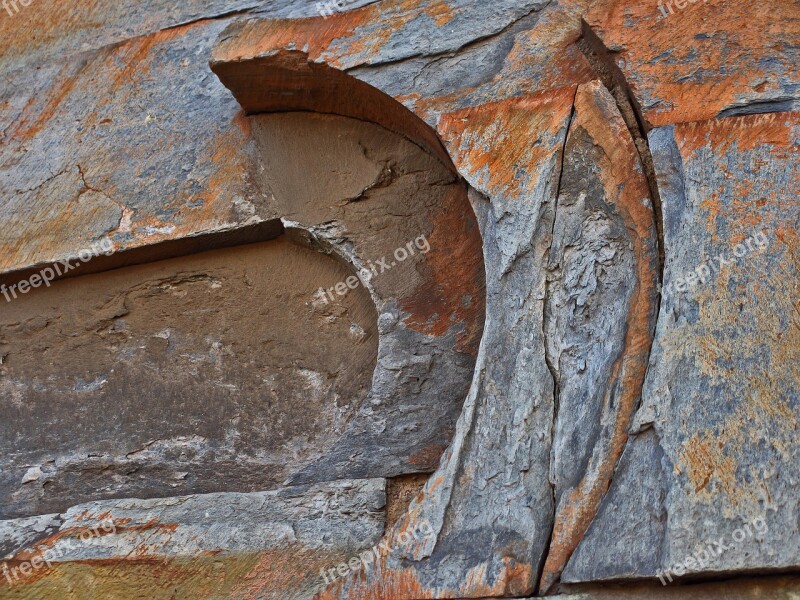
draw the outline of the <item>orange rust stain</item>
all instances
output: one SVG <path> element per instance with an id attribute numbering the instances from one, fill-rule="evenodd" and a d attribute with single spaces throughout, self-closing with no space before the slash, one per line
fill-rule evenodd
<path id="1" fill-rule="evenodd" d="M 59 541 L 66 538 L 79 538 L 81 534 L 89 532 L 94 537 L 100 537 L 126 531 L 141 533 L 147 531 L 173 533 L 178 529 L 178 524 L 164 524 L 155 519 L 140 525 L 126 525 L 125 522 L 131 519 L 113 519 L 114 529 L 108 532 L 100 525 L 89 527 L 74 527 L 61 530 L 41 540 L 37 541 L 31 549 L 24 549 L 13 556 L 9 561 L 29 561 L 33 558 L 40 556 L 47 550 L 55 548 Z"/>
<path id="2" fill-rule="evenodd" d="M 390 41 L 394 33 L 422 15 L 429 17 L 440 27 L 446 26 L 455 16 L 456 9 L 446 1 L 430 2 L 422 0 L 389 0 L 376 4 L 372 4 L 350 11 L 334 14 L 326 18 L 321 16 L 302 19 L 266 20 L 247 22 L 233 38 L 221 41 L 214 53 L 214 61 L 233 62 L 261 56 L 266 56 L 277 51 L 296 50 L 307 54 L 310 62 L 323 60 L 333 67 L 342 68 L 349 58 L 360 55 L 375 56 Z"/>
<path id="3" fill-rule="evenodd" d="M 511 596 L 518 597 L 530 594 L 531 567 L 507 557 L 501 558 L 502 566 L 491 584 L 488 582 L 489 566 L 485 563 L 471 569 L 462 583 L 454 588 L 435 587 L 429 588 L 422 584 L 413 568 L 394 568 L 386 565 L 386 558 L 382 556 L 375 567 L 360 571 L 334 583 L 323 592 L 314 596 L 315 600 L 405 600 L 421 598 L 467 598 Z"/>
<path id="4" fill-rule="evenodd" d="M 790 179 L 787 189 L 773 187 L 757 196 L 754 181 L 761 181 L 770 174 L 770 164 L 758 155 L 750 155 L 749 176 L 743 179 L 740 173 L 721 172 L 724 178 L 715 189 L 706 191 L 707 195 L 700 203 L 700 207 L 707 213 L 707 230 L 716 231 L 719 219 L 724 219 L 732 231 L 729 241 L 733 246 L 762 229 L 775 227 L 767 222 L 778 206 L 781 212 L 788 215 L 796 215 L 800 207 L 800 200 L 795 192 L 800 189 L 800 171 L 795 169 L 789 173 Z M 697 160 L 697 152 L 704 151 L 718 157 L 733 151 L 742 153 L 761 149 L 771 162 L 791 164 L 798 149 L 798 143 L 793 137 L 793 131 L 800 122 L 800 113 L 753 115 L 720 119 L 705 122 L 680 124 L 675 127 L 675 138 L 684 161 Z"/>
<path id="5" fill-rule="evenodd" d="M 444 477 L 441 475 L 434 477 L 426 487 L 425 492 L 426 490 L 427 495 L 432 495 L 436 490 L 438 488 L 444 483 Z"/>
<path id="6" fill-rule="evenodd" d="M 335 40 L 353 37 L 357 29 L 378 19 L 380 14 L 376 5 L 369 5 L 360 9 L 332 15 L 328 18 L 316 17 L 305 19 L 268 20 L 248 21 L 234 37 L 220 42 L 214 50 L 214 61 L 233 62 L 268 54 L 274 51 L 291 49 L 301 51 L 308 55 L 309 60 L 316 61 L 329 49 Z M 328 61 L 333 66 L 338 66 L 336 61 Z"/>
<path id="7" fill-rule="evenodd" d="M 252 123 L 250 119 L 243 110 L 239 110 L 236 114 L 234 118 L 233 122 L 239 129 L 241 131 L 243 136 L 249 138 L 251 134 L 252 128 Z"/>
<path id="8" fill-rule="evenodd" d="M 767 83 L 775 80 L 775 69 L 781 69 L 789 81 L 798 82 L 791 46 L 800 36 L 800 21 L 795 0 L 775 0 L 768 11 L 753 11 L 747 3 L 724 0 L 708 0 L 696 3 L 665 18 L 652 0 L 613 0 L 593 4 L 585 18 L 607 47 L 622 48 L 619 58 L 634 93 L 642 105 L 652 107 L 645 109 L 645 118 L 654 127 L 675 123 L 709 119 L 736 103 L 744 92 L 764 90 Z M 770 58 L 769 66 L 764 67 L 763 58 Z"/>
<path id="9" fill-rule="evenodd" d="M 555 142 L 570 113 L 575 92 L 574 86 L 549 91 L 536 95 L 495 102 L 457 111 L 443 115 L 438 128 L 459 172 L 467 175 L 471 182 L 492 197 L 518 198 L 534 186 L 545 161 L 553 158 Z"/>
<path id="10" fill-rule="evenodd" d="M 27 113 L 33 112 L 35 104 L 34 97 L 29 100 L 18 121 L 14 128 L 10 130 L 9 135 L 12 139 L 25 141 L 34 138 L 58 113 L 58 108 L 71 93 L 78 79 L 79 73 L 67 73 L 62 75 L 58 83 L 49 90 L 44 103 L 35 116 Z"/>
<path id="11" fill-rule="evenodd" d="M 433 228 L 427 239 L 434 250 L 428 254 L 421 268 L 427 272 L 422 285 L 409 297 L 403 300 L 402 308 L 411 315 L 405 320 L 408 327 L 428 335 L 441 336 L 455 326 L 463 326 L 465 330 L 458 335 L 456 350 L 476 356 L 483 330 L 485 309 L 485 277 L 482 241 L 476 219 L 467 197 L 467 192 L 463 185 L 457 184 L 450 187 L 444 198 L 439 212 L 429 218 Z"/>
<path id="12" fill-rule="evenodd" d="M 797 143 L 793 138 L 792 129 L 797 123 L 797 113 L 770 113 L 718 119 L 705 122 L 682 123 L 675 126 L 675 138 L 684 158 L 688 158 L 702 148 L 713 149 L 715 154 L 723 154 L 735 147 L 741 152 L 753 150 L 762 146 L 768 146 L 776 158 L 789 158 Z"/>
<path id="13" fill-rule="evenodd" d="M 610 435 L 593 452 L 586 474 L 576 488 L 566 493 L 557 507 L 550 547 L 540 581 L 540 592 L 549 593 L 557 582 L 566 564 L 588 529 L 610 484 L 616 466 L 628 440 L 627 430 L 642 389 L 653 339 L 650 332 L 657 305 L 655 285 L 657 278 L 655 270 L 657 264 L 654 215 L 651 208 L 641 201 L 649 196 L 649 188 L 641 167 L 637 151 L 612 97 L 598 81 L 580 87 L 576 96 L 572 130 L 583 129 L 604 152 L 599 174 L 609 203 L 614 205 L 627 230 L 632 233 L 633 251 L 635 256 L 637 284 L 629 308 L 624 350 L 613 366 L 603 406 L 616 405 L 616 416 Z M 616 390 L 619 395 L 615 404 L 610 397 Z"/>
<path id="14" fill-rule="evenodd" d="M 455 14 L 452 6 L 446 1 L 439 1 L 430 5 L 425 8 L 425 14 L 434 20 L 437 26 L 443 27 L 455 18 Z"/>
<path id="15" fill-rule="evenodd" d="M 298 592 L 305 592 L 304 597 L 310 597 L 314 591 L 322 589 L 325 584 L 321 571 L 334 567 L 361 553 L 355 550 L 350 553 L 338 550 L 307 548 L 297 543 L 289 543 L 281 548 L 258 553 L 258 560 L 250 570 L 229 593 L 228 597 L 237 600 L 257 600 L 263 598 L 280 598 L 297 597 Z"/>
<path id="16" fill-rule="evenodd" d="M 706 435 L 700 436 L 696 434 L 685 444 L 680 456 L 681 463 L 686 467 L 688 476 L 694 487 L 695 494 L 706 488 L 712 477 L 716 477 L 730 497 L 734 495 L 736 487 L 736 463 L 731 457 L 727 456 L 724 448 L 725 444 L 719 441 L 719 437 L 714 435 Z"/>

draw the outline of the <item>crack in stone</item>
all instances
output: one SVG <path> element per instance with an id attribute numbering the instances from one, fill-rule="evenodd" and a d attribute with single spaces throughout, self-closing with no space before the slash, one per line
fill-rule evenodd
<path id="1" fill-rule="evenodd" d="M 542 330 L 545 354 L 545 362 L 553 380 L 553 414 L 550 444 L 551 451 L 550 466 L 552 470 L 552 450 L 554 446 L 560 399 L 560 378 L 557 367 L 549 353 L 548 332 L 550 328 L 551 317 L 548 311 L 549 300 L 551 296 L 552 270 L 551 259 L 548 259 L 543 306 Z M 552 217 L 550 243 L 547 254 L 551 254 L 557 220 L 559 201 L 561 193 L 569 135 L 575 114 L 575 103 L 577 96 L 577 85 L 572 100 L 571 112 L 566 124 L 560 159 Z M 556 495 L 556 485 L 549 473 L 549 477 L 553 503 L 553 513 L 547 545 L 543 552 L 538 565 L 535 579 L 537 588 L 536 593 L 540 593 L 539 586 L 547 557 L 550 553 L 550 546 L 553 540 L 553 534 L 558 507 Z"/>
<path id="2" fill-rule="evenodd" d="M 647 136 L 649 128 L 638 103 L 627 80 L 612 58 L 612 51 L 606 48 L 599 36 L 593 31 L 586 21 L 582 19 L 582 36 L 577 45 L 603 84 L 615 100 L 619 110 L 636 146 L 650 190 L 658 239 L 659 271 L 659 282 L 663 281 L 665 257 L 662 202 L 657 182 L 654 164 Z"/>

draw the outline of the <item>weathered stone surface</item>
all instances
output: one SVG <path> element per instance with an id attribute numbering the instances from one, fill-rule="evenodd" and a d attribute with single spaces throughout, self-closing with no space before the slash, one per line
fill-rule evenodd
<path id="1" fill-rule="evenodd" d="M 611 55 L 611 59 L 622 72 L 646 122 L 654 126 L 707 119 L 719 116 L 795 110 L 800 106 L 800 46 L 800 13 L 795 0 L 776 0 L 757 10 L 747 3 L 717 0 L 599 0 L 592 3 L 585 16 L 588 25 Z"/>
<path id="2" fill-rule="evenodd" d="M 56 531 L 30 539 L 6 557 L 0 587 L 1 597 L 17 597 L 15 590 L 23 589 L 22 597 L 49 597 L 50 585 L 38 581 L 52 572 L 76 570 L 113 561 L 170 565 L 180 573 L 182 557 L 213 555 L 221 562 L 241 562 L 255 554 L 258 558 L 249 560 L 251 567 L 258 565 L 259 580 L 249 581 L 251 594 L 261 591 L 260 598 L 307 598 L 324 584 L 319 568 L 333 566 L 371 547 L 378 541 L 385 527 L 385 480 L 338 481 L 318 487 L 285 488 L 274 492 L 243 494 L 226 493 L 179 497 L 160 500 L 119 500 L 96 502 L 73 507 L 58 518 L 61 523 Z M 4 532 L 18 530 L 15 539 L 30 538 L 30 519 L 0 522 Z M 40 565 L 33 573 L 20 571 L 23 564 Z M 278 551 L 284 554 L 283 560 L 273 561 Z M 218 592 L 233 593 L 230 584 Z M 102 596 L 101 590 L 95 589 L 96 597 Z"/>
<path id="3" fill-rule="evenodd" d="M 66 63 L 48 62 L 36 69 L 8 72 L 0 93 L 0 126 L 3 138 L 0 154 L 0 186 L 4 218 L 0 249 L 0 268 L 4 272 L 71 257 L 108 235 L 119 251 L 210 231 L 219 231 L 261 221 L 266 198 L 253 187 L 248 162 L 247 123 L 206 66 L 212 43 L 226 23 L 213 21 L 167 30 L 87 52 Z M 36 223 L 37 235 L 28 231 Z"/>
<path id="4" fill-rule="evenodd" d="M 591 69 L 575 43 L 580 34 L 579 2 L 561 5 L 538 2 L 524 2 L 512 9 L 513 3 L 446 2 L 392 0 L 326 19 L 290 20 L 257 20 L 235 23 L 223 33 L 210 64 L 248 112 L 304 109 L 368 118 L 438 151 L 441 147 L 437 139 L 410 114 L 384 95 L 389 94 L 433 126 L 447 112 L 584 82 L 592 78 Z M 421 49 L 409 50 L 419 39 L 419 23 L 434 30 Z M 355 76 L 355 80 L 343 76 L 343 72 Z M 459 42 L 469 36 L 469 43 Z"/>
<path id="5" fill-rule="evenodd" d="M 595 516 L 627 441 L 627 431 L 640 397 L 652 341 L 657 307 L 658 241 L 647 181 L 635 145 L 611 94 L 599 81 L 579 86 L 566 146 L 549 261 L 552 274 L 549 278 L 545 322 L 548 360 L 557 388 L 557 407 L 552 454 L 552 479 L 557 506 L 553 533 L 541 581 L 541 591 L 551 591 L 565 565 Z"/>
<path id="6" fill-rule="evenodd" d="M 10 558 L 17 550 L 33 543 L 37 540 L 56 532 L 63 522 L 60 514 L 50 514 L 12 520 L 0 521 L 0 558 Z"/>
<path id="7" fill-rule="evenodd" d="M 252 120 L 254 153 L 262 157 L 257 183 L 270 195 L 269 212 L 279 215 L 310 250 L 272 241 L 261 251 L 238 247 L 213 257 L 205 255 L 72 280 L 14 299 L 0 323 L 6 413 L 2 516 L 22 516 L 56 510 L 93 498 L 172 495 L 181 492 L 271 489 L 289 480 L 295 484 L 432 471 L 450 440 L 470 381 L 482 330 L 485 299 L 480 233 L 463 185 L 445 165 L 410 142 L 375 125 L 331 116 L 282 115 Z M 33 357 L 44 353 L 50 372 L 42 374 Z M 104 418 L 109 401 L 123 409 Z M 30 468 L 40 471 L 34 480 L 24 481 Z M 56 396 L 63 404 L 55 412 L 49 408 Z M 91 317 L 82 299 L 89 297 Z M 307 177 L 311 167 L 320 179 Z"/>
<path id="8" fill-rule="evenodd" d="M 108 4 L 92 0 L 39 0 L 26 8 L 20 0 L 9 1 L 0 16 L 0 70 L 4 72 L 34 66 L 48 60 L 70 58 L 87 50 L 94 50 L 197 21 L 204 21 L 243 14 L 265 14 L 273 17 L 294 18 L 315 16 L 320 13 L 316 0 L 271 0 L 264 2 L 253 0 L 189 0 L 178 4 L 162 0 L 148 0 L 136 3 L 124 2 Z M 355 8 L 376 0 L 347 0 L 347 8 Z"/>
<path id="9" fill-rule="evenodd" d="M 0 273 L 70 256 L 108 234 L 120 256 L 164 242 L 189 241 L 257 226 L 288 214 L 314 248 L 356 265 L 386 255 L 358 225 L 372 220 L 371 206 L 395 171 L 369 153 L 350 152 L 344 162 L 357 174 L 304 168 L 304 157 L 328 166 L 328 156 L 353 145 L 330 136 L 326 119 L 246 117 L 205 67 L 208 59 L 248 113 L 302 109 L 370 120 L 414 141 L 467 179 L 483 231 L 490 302 L 478 368 L 451 448 L 429 484 L 383 541 L 393 544 L 425 522 L 436 536 L 411 545 L 400 544 L 390 556 L 328 589 L 324 597 L 409 598 L 530 595 L 548 556 L 542 588 L 554 580 L 594 512 L 598 514 L 563 575 L 565 581 L 653 578 L 646 586 L 577 587 L 589 597 L 794 597 L 794 580 L 660 587 L 655 571 L 673 567 L 707 538 L 732 535 L 745 514 L 769 530 L 726 552 L 718 566 L 689 569 L 698 579 L 797 567 L 797 525 L 782 515 L 796 507 L 796 341 L 789 322 L 795 308 L 797 207 L 779 193 L 796 194 L 797 123 L 713 118 L 796 108 L 798 15 L 790 0 L 755 8 L 741 3 L 674 1 L 667 18 L 656 3 L 589 0 L 538 1 L 400 0 L 342 2 L 348 10 L 325 19 L 285 20 L 318 12 L 313 4 L 195 1 L 175 7 L 151 0 L 136 8 L 38 0 L 46 10 L 0 23 L 5 84 L 0 92 L 0 251 Z M 475 235 L 464 246 L 441 244 L 435 276 L 414 262 L 411 291 L 397 272 L 367 288 L 379 312 L 378 410 L 363 402 L 345 438 L 369 442 L 356 453 L 322 453 L 292 482 L 344 477 L 349 463 L 366 476 L 381 462 L 388 473 L 433 469 L 444 444 L 419 447 L 420 438 L 458 414 L 452 403 L 436 407 L 429 424 L 418 417 L 455 374 L 466 372 L 481 333 L 457 301 L 473 294 L 454 284 L 465 277 L 476 290 Z M 639 171 L 618 117 L 601 109 L 589 136 L 577 128 L 588 82 L 598 76 L 579 50 L 592 41 L 642 112 L 643 127 L 660 126 L 651 136 L 664 200 L 668 267 L 658 338 L 643 401 L 614 474 L 637 376 L 616 380 L 609 369 L 628 332 L 642 334 L 631 282 L 641 277 L 641 219 L 603 229 L 593 220 L 578 230 L 579 208 L 614 196 L 613 183 L 623 182 L 619 205 L 628 204 Z M 92 597 L 99 588 L 109 597 L 289 597 L 309 573 L 296 570 L 335 565 L 322 551 L 288 547 L 259 554 L 182 558 L 161 562 L 62 563 L 33 585 L 12 589 L 16 597 Z M 712 253 L 747 241 L 763 210 L 776 235 L 766 253 L 747 261 L 744 280 L 718 273 L 693 296 L 715 295 L 695 302 L 673 287 L 691 261 L 693 243 Z M 462 197 L 442 195 L 421 218 L 411 208 L 394 203 L 379 225 L 401 236 L 425 222 L 460 236 L 470 231 Z M 580 324 L 562 309 L 581 252 L 602 259 L 608 246 L 616 252 L 598 273 L 595 294 L 584 306 L 598 318 Z M 333 179 L 330 203 L 307 205 L 293 180 Z M 316 149 L 312 153 L 292 148 L 297 127 Z M 457 177 L 446 167 L 434 187 L 455 188 Z M 413 464 L 380 443 L 415 448 Z M 583 185 L 596 191 L 573 205 L 574 189 Z M 401 420 L 399 430 L 381 421 L 383 409 Z M 21 529 L 20 540 L 48 524 L 43 521 Z M 222 43 L 211 58 L 213 39 L 225 28 Z M 635 362 L 645 351 L 636 344 L 627 355 Z M 407 396 L 414 410 L 402 421 Z M 637 137 L 646 169 L 648 151 Z M 269 20 L 238 23 L 257 14 Z M 596 505 L 611 477 L 610 493 Z M 324 184 L 307 195 L 320 199 Z M 587 38 L 578 43 L 584 18 Z"/>
<path id="10" fill-rule="evenodd" d="M 573 582 L 622 578 L 734 573 L 738 571 L 798 568 L 800 564 L 800 512 L 797 490 L 800 480 L 797 439 L 800 327 L 797 284 L 800 172 L 798 165 L 798 113 L 734 117 L 657 129 L 649 135 L 664 206 L 667 263 L 658 329 L 640 409 L 632 430 L 640 433 L 631 440 L 601 512 L 564 573 L 564 580 Z M 638 540 L 629 545 L 608 540 Z"/>

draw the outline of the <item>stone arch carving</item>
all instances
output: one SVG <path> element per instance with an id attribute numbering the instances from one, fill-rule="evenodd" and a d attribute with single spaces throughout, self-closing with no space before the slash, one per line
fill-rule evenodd
<path id="1" fill-rule="evenodd" d="M 378 44 L 373 31 L 393 18 L 419 16 L 429 8 L 388 3 L 381 12 L 367 7 L 351 14 L 334 15 L 323 27 L 318 19 L 290 21 L 254 21 L 232 25 L 221 37 L 210 65 L 249 113 L 298 109 L 341 114 L 379 122 L 434 150 L 444 145 L 457 170 L 472 187 L 469 194 L 482 228 L 487 277 L 487 320 L 473 382 L 452 444 L 425 488 L 398 525 L 387 533 L 385 544 L 394 551 L 330 586 L 319 598 L 425 598 L 521 596 L 551 589 L 594 517 L 620 457 L 643 381 L 653 333 L 658 275 L 658 241 L 648 183 L 637 150 L 617 105 L 581 55 L 566 70 L 552 64 L 555 80 L 531 84 L 512 68 L 492 80 L 493 90 L 468 89 L 461 94 L 430 98 L 391 93 L 406 109 L 380 90 L 403 87 L 372 73 L 359 62 L 364 44 Z M 602 398 L 585 426 L 595 432 L 592 448 L 574 447 L 560 439 L 570 413 L 584 393 Z M 625 283 L 586 290 L 575 269 L 612 273 L 607 280 Z M 574 304 L 585 293 L 585 318 L 566 323 L 555 320 L 561 303 Z M 601 364 L 589 380 L 571 363 L 570 354 Z M 551 35 L 546 39 L 572 57 L 574 40 Z M 423 524 L 434 531 L 423 540 L 402 543 Z M 559 389 L 571 391 L 563 403 L 568 413 L 559 418 Z M 534 31 L 518 34 L 520 44 L 535 43 Z M 574 453 L 552 463 L 554 449 Z M 598 336 L 606 339 L 608 349 L 592 347 Z M 398 72 L 413 69 L 412 61 L 398 64 Z M 604 364 L 603 351 L 614 358 Z M 589 344 L 585 353 L 575 344 Z M 602 146 L 599 156 L 589 149 Z"/>
<path id="2" fill-rule="evenodd" d="M 20 397 L 4 423 L 8 443 L 25 438 L 36 452 L 19 453 L 7 447 L 2 516 L 7 518 L 62 511 L 79 502 L 125 497 L 159 497 L 191 493 L 262 491 L 286 485 L 385 477 L 432 471 L 449 442 L 469 386 L 482 330 L 485 297 L 481 239 L 463 184 L 439 158 L 379 126 L 341 117 L 286 114 L 252 118 L 253 136 L 260 150 L 261 182 L 273 199 L 277 219 L 224 234 L 213 234 L 182 243 L 97 257 L 51 288 L 39 290 L 4 311 L 2 322 L 3 386 L 9 397 Z M 26 272 L 8 275 L 8 284 L 28 278 Z M 42 353 L 48 366 L 36 366 L 35 354 Z M 57 396 L 59 410 L 49 410 Z"/>

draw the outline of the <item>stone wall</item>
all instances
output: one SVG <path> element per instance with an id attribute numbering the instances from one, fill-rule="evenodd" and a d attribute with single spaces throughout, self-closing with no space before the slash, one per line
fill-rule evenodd
<path id="1" fill-rule="evenodd" d="M 496 0 L 395 0 L 338 2 L 215 1 L 121 3 L 7 0 L 0 15 L 0 251 L 0 598 L 222 598 L 431 600 L 438 598 L 793 598 L 800 594 L 799 415 L 800 359 L 800 168 L 800 12 L 794 0 L 759 6 L 721 0 Z"/>

